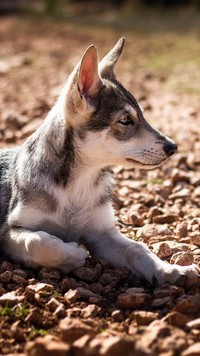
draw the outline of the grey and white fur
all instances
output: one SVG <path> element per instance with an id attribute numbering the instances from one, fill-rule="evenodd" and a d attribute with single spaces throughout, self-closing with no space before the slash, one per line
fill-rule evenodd
<path id="1" fill-rule="evenodd" d="M 113 181 L 109 168 L 114 165 L 143 168 L 153 168 L 159 165 L 176 151 L 177 147 L 173 141 L 151 127 L 145 120 L 141 109 L 135 98 L 115 79 L 114 68 L 122 52 L 125 40 L 121 38 L 110 52 L 99 63 L 96 47 L 90 46 L 85 52 L 82 58 L 71 74 L 57 101 L 40 127 L 20 147 L 0 150 L 0 237 L 1 251 L 16 261 L 20 261 L 29 266 L 44 266 L 56 268 L 68 272 L 84 264 L 89 251 L 95 260 L 105 259 L 115 266 L 125 266 L 134 274 L 150 282 L 157 281 L 158 285 L 165 282 L 174 283 L 183 275 L 190 279 L 198 275 L 199 269 L 194 265 L 184 267 L 167 263 L 161 260 L 142 243 L 133 241 L 116 230 L 114 214 L 110 199 L 113 185 Z"/>

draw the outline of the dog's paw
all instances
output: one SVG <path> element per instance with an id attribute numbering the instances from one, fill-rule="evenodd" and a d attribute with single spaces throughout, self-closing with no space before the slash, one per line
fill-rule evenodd
<path id="1" fill-rule="evenodd" d="M 60 265 L 59 268 L 62 272 L 67 273 L 75 269 L 84 265 L 85 263 L 86 258 L 88 257 L 88 253 L 86 250 L 86 249 L 74 242 L 70 242 L 72 243 L 65 243 L 64 245 L 65 255 L 64 259 Z"/>
<path id="2" fill-rule="evenodd" d="M 174 284 L 184 285 L 188 288 L 194 285 L 198 285 L 200 282 L 200 270 L 198 266 L 194 265 L 186 266 L 172 265 L 159 259 L 156 255 L 149 251 L 145 245 L 141 243 L 137 243 L 137 245 L 129 245 L 125 252 L 126 259 L 127 263 L 126 267 L 128 267 L 132 272 L 134 274 L 141 278 L 145 279 L 149 282 L 154 285 L 161 285 L 165 283 Z"/>
<path id="3" fill-rule="evenodd" d="M 193 264 L 188 266 L 170 265 L 167 264 L 167 268 L 163 270 L 162 284 L 164 283 L 177 284 L 189 288 L 193 286 L 198 285 L 200 284 L 200 268 L 196 265 Z"/>

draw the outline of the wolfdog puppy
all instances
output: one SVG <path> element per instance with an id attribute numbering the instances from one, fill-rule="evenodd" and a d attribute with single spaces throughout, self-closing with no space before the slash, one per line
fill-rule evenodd
<path id="1" fill-rule="evenodd" d="M 177 150 L 176 144 L 170 139 L 151 127 L 145 120 L 141 109 L 135 98 L 129 93 L 115 77 L 114 68 L 122 52 L 125 40 L 121 38 L 110 52 L 99 63 L 96 47 L 90 46 L 85 52 L 82 58 L 71 74 L 57 101 L 41 125 L 22 145 L 15 148 L 0 150 L 0 233 L 1 251 L 15 260 L 33 267 L 38 265 L 56 268 L 68 272 L 84 264 L 89 251 L 95 260 L 106 259 L 114 266 L 126 266 L 133 274 L 152 282 L 156 282 L 160 285 L 165 282 L 174 283 L 183 275 L 190 279 L 198 276 L 199 268 L 194 265 L 184 267 L 167 263 L 161 260 L 142 243 L 133 241 L 122 234 L 115 227 L 115 220 L 111 200 L 111 194 L 113 183 L 109 167 L 117 165 L 147 169 L 157 167 Z"/>

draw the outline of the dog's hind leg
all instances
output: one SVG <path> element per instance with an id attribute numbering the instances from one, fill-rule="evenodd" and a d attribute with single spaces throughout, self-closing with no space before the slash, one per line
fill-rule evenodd
<path id="1" fill-rule="evenodd" d="M 43 231 L 39 231 L 33 232 L 29 230 L 21 228 L 15 228 L 7 231 L 5 238 L 3 242 L 3 249 L 6 254 L 15 260 L 20 261 L 31 267 L 37 266 L 37 265 L 54 268 L 58 268 L 64 272 L 68 272 L 76 268 L 84 265 L 85 260 L 88 255 L 85 249 L 80 246 L 75 242 L 65 243 L 58 238 Z"/>

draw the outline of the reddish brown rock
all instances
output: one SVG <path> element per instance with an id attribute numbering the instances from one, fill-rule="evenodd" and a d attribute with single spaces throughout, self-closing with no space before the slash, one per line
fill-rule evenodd
<path id="1" fill-rule="evenodd" d="M 126 309 L 135 309 L 145 307 L 145 306 L 150 304 L 151 302 L 151 297 L 149 294 L 145 293 L 144 293 L 142 288 L 130 288 L 130 289 L 126 291 L 126 293 L 118 295 L 117 304 L 119 308 Z"/>
<path id="2" fill-rule="evenodd" d="M 183 314 L 175 311 L 171 311 L 173 312 L 168 313 L 162 320 L 167 322 L 169 324 L 178 327 L 182 328 L 183 327 L 187 324 L 188 320 L 188 318 Z"/>
<path id="3" fill-rule="evenodd" d="M 176 221 L 178 221 L 179 218 L 177 214 L 167 213 L 169 214 L 158 215 L 153 218 L 153 222 L 155 223 L 162 224 L 168 223 L 172 223 Z"/>
<path id="4" fill-rule="evenodd" d="M 47 336 L 37 338 L 35 341 L 28 342 L 28 343 L 26 347 L 26 355 L 29 356 L 70 356 L 71 354 L 70 347 L 71 346 L 66 343 L 62 342 L 59 338 L 49 335 L 45 335 Z"/>
<path id="5" fill-rule="evenodd" d="M 131 318 L 134 318 L 135 322 L 136 320 L 137 325 L 148 325 L 155 320 L 159 319 L 159 314 L 157 313 L 152 312 L 148 311 L 136 311 L 131 314 Z"/>
<path id="6" fill-rule="evenodd" d="M 14 291 L 6 293 L 1 296 L 0 297 L 0 305 L 6 306 L 5 305 L 13 306 L 24 301 L 25 299 L 25 297 L 23 295 L 19 296 L 16 295 Z"/>
<path id="7" fill-rule="evenodd" d="M 198 343 L 195 343 L 190 346 L 185 350 L 182 352 L 181 356 L 199 356 L 200 354 L 200 342 L 196 342 Z"/>
<path id="8" fill-rule="evenodd" d="M 95 333 L 95 329 L 88 325 L 82 321 L 76 318 L 76 319 L 68 317 L 67 317 L 60 321 L 59 327 L 61 334 L 62 340 L 66 342 L 72 343 L 73 342 L 79 338 L 86 334 L 89 335 L 95 335 L 96 332 L 97 334 L 97 330 Z"/>

